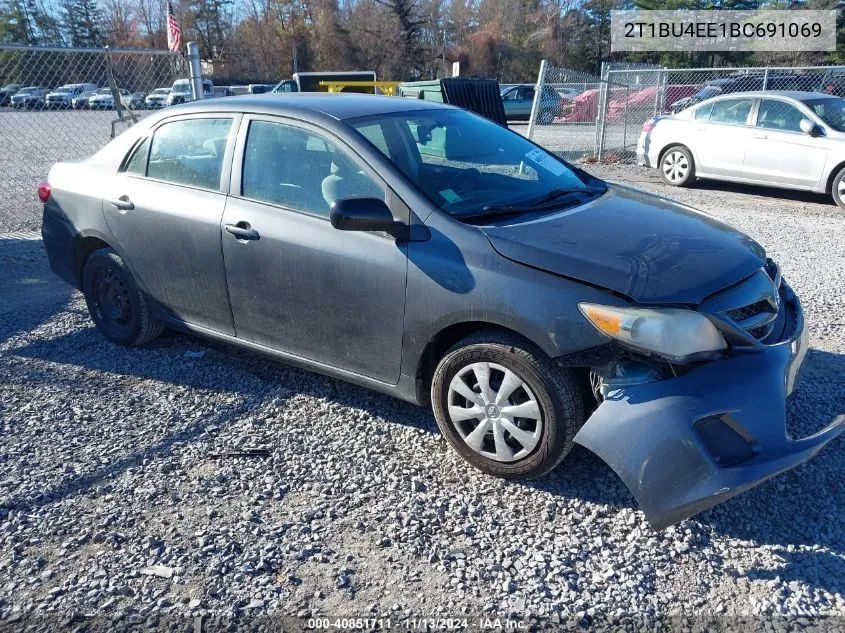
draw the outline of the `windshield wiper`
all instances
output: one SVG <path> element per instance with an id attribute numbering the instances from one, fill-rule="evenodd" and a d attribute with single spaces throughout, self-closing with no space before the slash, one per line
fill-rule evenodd
<path id="1" fill-rule="evenodd" d="M 538 198 L 525 203 L 506 205 L 485 205 L 480 212 L 457 216 L 461 219 L 474 219 L 480 217 L 514 215 L 526 212 L 542 210 L 558 206 L 557 200 L 562 197 L 575 194 L 587 194 L 591 196 L 604 193 L 607 189 L 596 187 L 574 187 L 570 188 L 556 188 Z"/>

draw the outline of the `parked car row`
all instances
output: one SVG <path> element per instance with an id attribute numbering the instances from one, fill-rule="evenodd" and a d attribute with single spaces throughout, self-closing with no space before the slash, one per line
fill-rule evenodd
<path id="1" fill-rule="evenodd" d="M 92 83 L 77 83 L 63 85 L 52 90 L 41 86 L 25 86 L 21 84 L 8 84 L 0 88 L 0 107 L 12 107 L 18 109 L 40 110 L 47 109 L 113 109 L 115 105 L 112 90 L 108 87 L 100 87 Z M 158 109 L 171 105 L 193 101 L 191 79 L 177 79 L 171 87 L 159 87 L 148 93 L 138 91 L 132 92 L 124 88 L 118 89 L 121 105 L 126 108 L 134 110 L 143 109 Z M 202 81 L 204 98 L 211 98 L 217 96 L 212 82 L 206 79 Z"/>

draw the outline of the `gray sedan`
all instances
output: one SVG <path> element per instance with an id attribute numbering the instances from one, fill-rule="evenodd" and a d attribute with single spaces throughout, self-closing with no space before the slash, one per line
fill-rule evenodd
<path id="1" fill-rule="evenodd" d="M 821 93 L 768 91 L 737 93 L 710 99 L 677 114 L 651 119 L 644 124 L 637 148 L 638 164 L 659 169 L 663 181 L 674 186 L 688 185 L 697 177 L 756 184 L 830 194 L 839 206 L 845 208 L 845 99 Z"/>
<path id="2" fill-rule="evenodd" d="M 761 245 L 729 227 L 678 204 L 597 179 L 502 126 L 465 111 L 427 101 L 365 95 L 302 93 L 228 98 L 176 106 L 145 118 L 86 161 L 55 164 L 38 192 L 45 206 L 42 234 L 52 270 L 83 291 L 91 318 L 106 339 L 126 347 L 148 343 L 166 327 L 199 334 L 432 407 L 440 430 L 458 454 L 485 473 L 512 479 L 538 477 L 558 465 L 576 442 L 595 452 L 622 477 L 654 526 L 660 528 L 710 507 L 810 458 L 843 430 L 843 418 L 808 439 L 792 440 L 785 433 L 785 399 L 792 391 L 808 345 L 801 303 Z"/>

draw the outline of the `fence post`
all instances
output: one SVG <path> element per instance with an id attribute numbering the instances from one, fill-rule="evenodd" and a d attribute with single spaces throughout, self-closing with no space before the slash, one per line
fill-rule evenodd
<path id="1" fill-rule="evenodd" d="M 610 85 L 609 79 L 610 71 L 604 73 L 600 85 L 599 103 L 597 109 L 597 145 L 596 152 L 598 161 L 601 161 L 603 156 L 606 110 Z"/>
<path id="2" fill-rule="evenodd" d="M 545 81 L 545 76 L 547 68 L 547 60 L 544 59 L 541 61 L 538 78 L 535 89 L 534 99 L 532 105 L 527 135 L 528 139 L 533 139 L 535 124 L 541 100 L 541 96 Z"/>
<path id="3" fill-rule="evenodd" d="M 198 45 L 194 42 L 187 42 L 187 50 L 189 61 L 190 77 L 194 101 L 203 99 L 203 90 L 199 52 Z"/>
<path id="4" fill-rule="evenodd" d="M 764 71 L 763 83 L 762 90 L 767 90 L 767 86 L 769 71 L 769 67 L 766 67 Z"/>

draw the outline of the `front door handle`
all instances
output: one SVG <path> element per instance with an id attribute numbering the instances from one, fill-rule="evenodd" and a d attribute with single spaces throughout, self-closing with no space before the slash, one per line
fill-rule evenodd
<path id="1" fill-rule="evenodd" d="M 134 210 L 134 205 L 129 199 L 128 195 L 123 195 L 116 199 L 106 201 L 118 209 L 118 210 L 125 211 Z"/>
<path id="2" fill-rule="evenodd" d="M 241 221 L 236 224 L 226 224 L 224 228 L 228 232 L 240 240 L 257 240 L 261 237 L 258 232 L 252 228 L 248 222 Z"/>
<path id="3" fill-rule="evenodd" d="M 759 133 L 756 133 L 752 134 L 752 137 L 756 139 L 767 139 L 767 135 L 765 134 Z"/>

